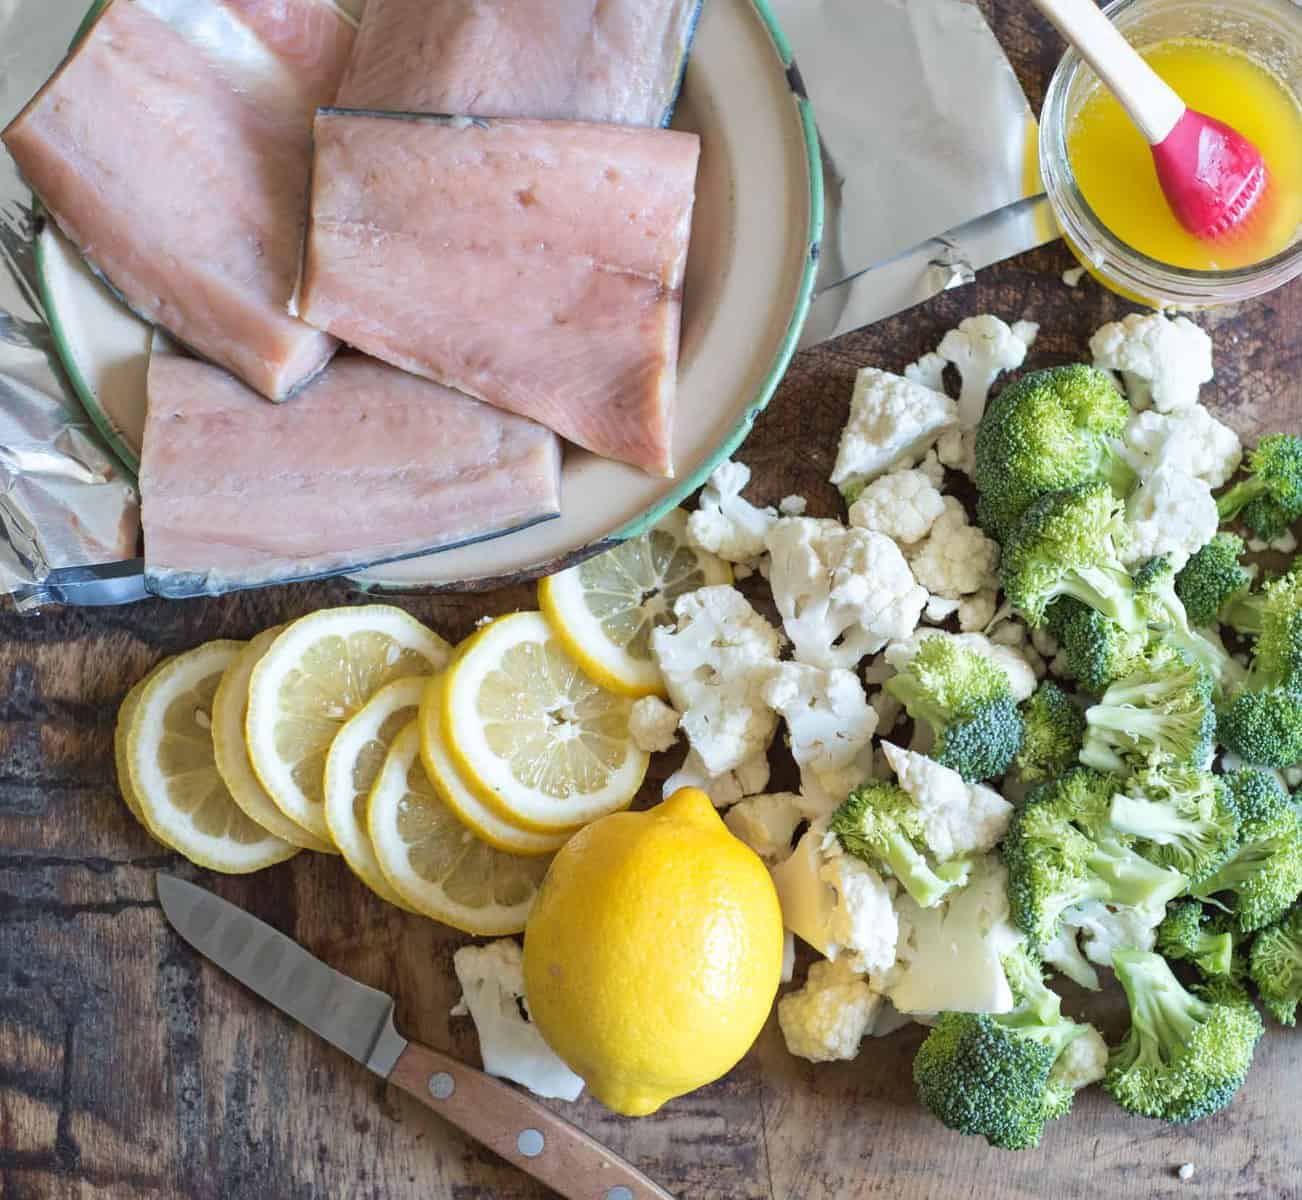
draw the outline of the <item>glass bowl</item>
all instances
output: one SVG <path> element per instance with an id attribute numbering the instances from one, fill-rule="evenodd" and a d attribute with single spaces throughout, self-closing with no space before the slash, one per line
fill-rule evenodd
<path id="1" fill-rule="evenodd" d="M 1122 240 L 1104 225 L 1086 201 L 1075 180 L 1067 150 L 1067 131 L 1078 109 L 1097 84 L 1097 77 L 1074 50 L 1068 50 L 1051 79 L 1041 114 L 1039 152 L 1042 181 L 1065 239 L 1084 267 L 1104 285 L 1130 299 L 1159 308 L 1197 309 L 1249 299 L 1274 289 L 1302 273 L 1302 238 L 1297 238 L 1282 251 L 1253 265 L 1224 270 L 1194 270 L 1174 266 L 1149 257 Z M 1302 97 L 1302 9 L 1292 0 L 1116 0 L 1103 10 L 1138 48 L 1177 38 L 1201 38 L 1236 48 L 1263 65 L 1295 93 Z"/>

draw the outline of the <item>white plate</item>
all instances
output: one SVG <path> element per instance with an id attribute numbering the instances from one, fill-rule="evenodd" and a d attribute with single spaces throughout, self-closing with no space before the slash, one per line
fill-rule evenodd
<path id="1" fill-rule="evenodd" d="M 706 0 L 673 126 L 700 133 L 703 146 L 686 286 L 673 456 L 681 474 L 667 481 L 567 446 L 560 518 L 504 537 L 373 569 L 355 577 L 366 590 L 416 590 L 482 586 L 535 575 L 578 560 L 617 540 L 638 534 L 699 487 L 716 463 L 733 452 L 772 395 L 789 362 L 808 308 L 822 227 L 822 178 L 814 122 L 787 45 L 764 0 Z M 60 236 L 47 228 L 37 254 L 51 326 L 73 384 L 97 423 L 129 466 L 137 462 L 144 409 L 143 382 L 150 333 L 84 266 Z"/>

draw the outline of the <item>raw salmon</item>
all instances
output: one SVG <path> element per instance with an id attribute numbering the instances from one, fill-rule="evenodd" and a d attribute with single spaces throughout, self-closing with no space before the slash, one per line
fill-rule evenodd
<path id="1" fill-rule="evenodd" d="M 339 107 L 428 113 L 585 120 L 641 126 L 667 126 L 677 97 L 702 0 L 369 0 L 354 52 L 337 101 Z"/>
<path id="2" fill-rule="evenodd" d="M 328 110 L 318 114 L 312 202 L 299 310 L 305 320 L 378 358 L 533 419 L 595 453 L 665 475 L 672 474 L 671 439 L 683 281 L 700 144 L 695 134 L 579 123 L 391 116 Z"/>
<path id="3" fill-rule="evenodd" d="M 177 355 L 155 354 L 148 370 L 148 409 L 140 475 L 147 587 L 159 596 L 195 596 L 328 575 L 498 535 L 559 515 L 560 453 L 558 440 L 541 426 L 360 356 L 341 356 L 289 406 L 269 406 L 235 378 L 210 364 Z"/>
<path id="4" fill-rule="evenodd" d="M 87 260 L 135 311 L 274 400 L 283 400 L 323 368 L 335 351 L 336 341 L 289 315 L 286 307 L 296 283 L 310 167 L 312 114 L 336 89 L 354 31 L 333 6 L 321 0 L 113 0 L 57 73 L 4 133 L 3 140 L 44 205 Z"/>

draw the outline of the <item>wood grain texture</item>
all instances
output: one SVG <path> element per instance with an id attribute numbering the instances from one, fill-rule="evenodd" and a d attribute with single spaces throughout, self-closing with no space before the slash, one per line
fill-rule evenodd
<path id="1" fill-rule="evenodd" d="M 351 877 L 342 861 L 308 854 L 252 878 L 226 879 L 197 872 L 156 845 L 129 817 L 113 782 L 111 735 L 117 703 L 157 659 L 217 637 L 242 638 L 325 605 L 356 600 L 344 585 L 296 586 L 202 603 L 145 603 L 122 611 L 52 612 L 33 619 L 0 612 L 0 1200 L 316 1200 L 539 1200 L 551 1194 L 206 965 L 168 929 L 152 895 L 158 867 L 195 879 L 274 924 L 339 969 L 397 996 L 401 1032 L 473 1064 L 479 1061 L 470 1021 L 447 1016 L 456 997 L 450 958 L 460 935 L 382 904 Z M 1051 1126 L 1040 1153 L 1004 1154 L 945 1131 L 915 1105 L 909 1071 L 920 1030 L 869 1043 L 856 1063 L 816 1067 L 788 1057 L 772 1020 L 754 1050 L 729 1077 L 640 1121 L 619 1120 L 590 1099 L 556 1108 L 684 1200 L 964 1200 L 1302 1196 L 1302 1155 L 1294 1139 L 1302 1086 L 1302 1035 L 1272 1028 L 1259 1051 L 1248 1086 L 1228 1111 L 1188 1129 L 1123 1116 L 1097 1090 L 1082 1096 L 1070 1117 Z M 1069 255 L 1058 244 L 982 272 L 974 285 L 799 357 L 740 456 L 755 469 L 754 494 L 764 502 L 801 492 L 817 514 L 841 511 L 828 479 L 856 368 L 869 363 L 898 371 L 962 318 L 985 310 L 1042 324 L 1030 367 L 1078 359 L 1092 330 L 1125 311 L 1120 301 L 1089 283 L 1073 291 L 1059 281 Z M 1302 280 L 1254 304 L 1201 317 L 1216 338 L 1217 376 L 1207 395 L 1246 437 L 1302 419 Z M 1024 5 L 984 5 L 1036 106 L 1060 47 Z M 453 641 L 467 635 L 478 617 L 533 606 L 531 587 L 402 603 Z M 667 755 L 654 766 L 648 797 L 676 763 Z M 1179 1183 L 1173 1169 L 1187 1160 L 1198 1166 L 1193 1184 Z M 1095 1016 L 1117 1032 L 1116 996 Z"/>

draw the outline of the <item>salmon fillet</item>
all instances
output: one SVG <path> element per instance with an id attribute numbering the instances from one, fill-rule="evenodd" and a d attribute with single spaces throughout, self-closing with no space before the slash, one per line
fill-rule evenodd
<path id="1" fill-rule="evenodd" d="M 113 0 L 54 77 L 2 135 L 27 180 L 65 234 L 132 309 L 197 352 L 234 372 L 269 399 L 283 400 L 323 368 L 336 350 L 335 340 L 288 314 L 287 307 L 297 280 L 311 158 L 311 115 L 336 90 L 354 32 L 332 7 L 318 0 Z"/>
<path id="2" fill-rule="evenodd" d="M 369 0 L 351 62 L 336 101 L 340 107 L 391 111 L 583 120 L 642 126 L 667 126 L 675 104 L 702 0 Z"/>
<path id="3" fill-rule="evenodd" d="M 560 454 L 558 439 L 539 425 L 360 356 L 341 356 L 291 405 L 271 406 L 227 372 L 193 358 L 155 354 L 148 374 L 148 408 L 140 475 L 147 587 L 159 596 L 188 597 L 328 575 L 498 535 L 559 514 Z"/>
<path id="4" fill-rule="evenodd" d="M 375 357 L 540 422 L 581 447 L 659 474 L 672 475 L 672 429 L 683 282 L 700 144 L 695 134 L 564 122 L 399 117 L 328 110 L 318 113 L 312 201 L 300 302 L 303 319 Z"/>

